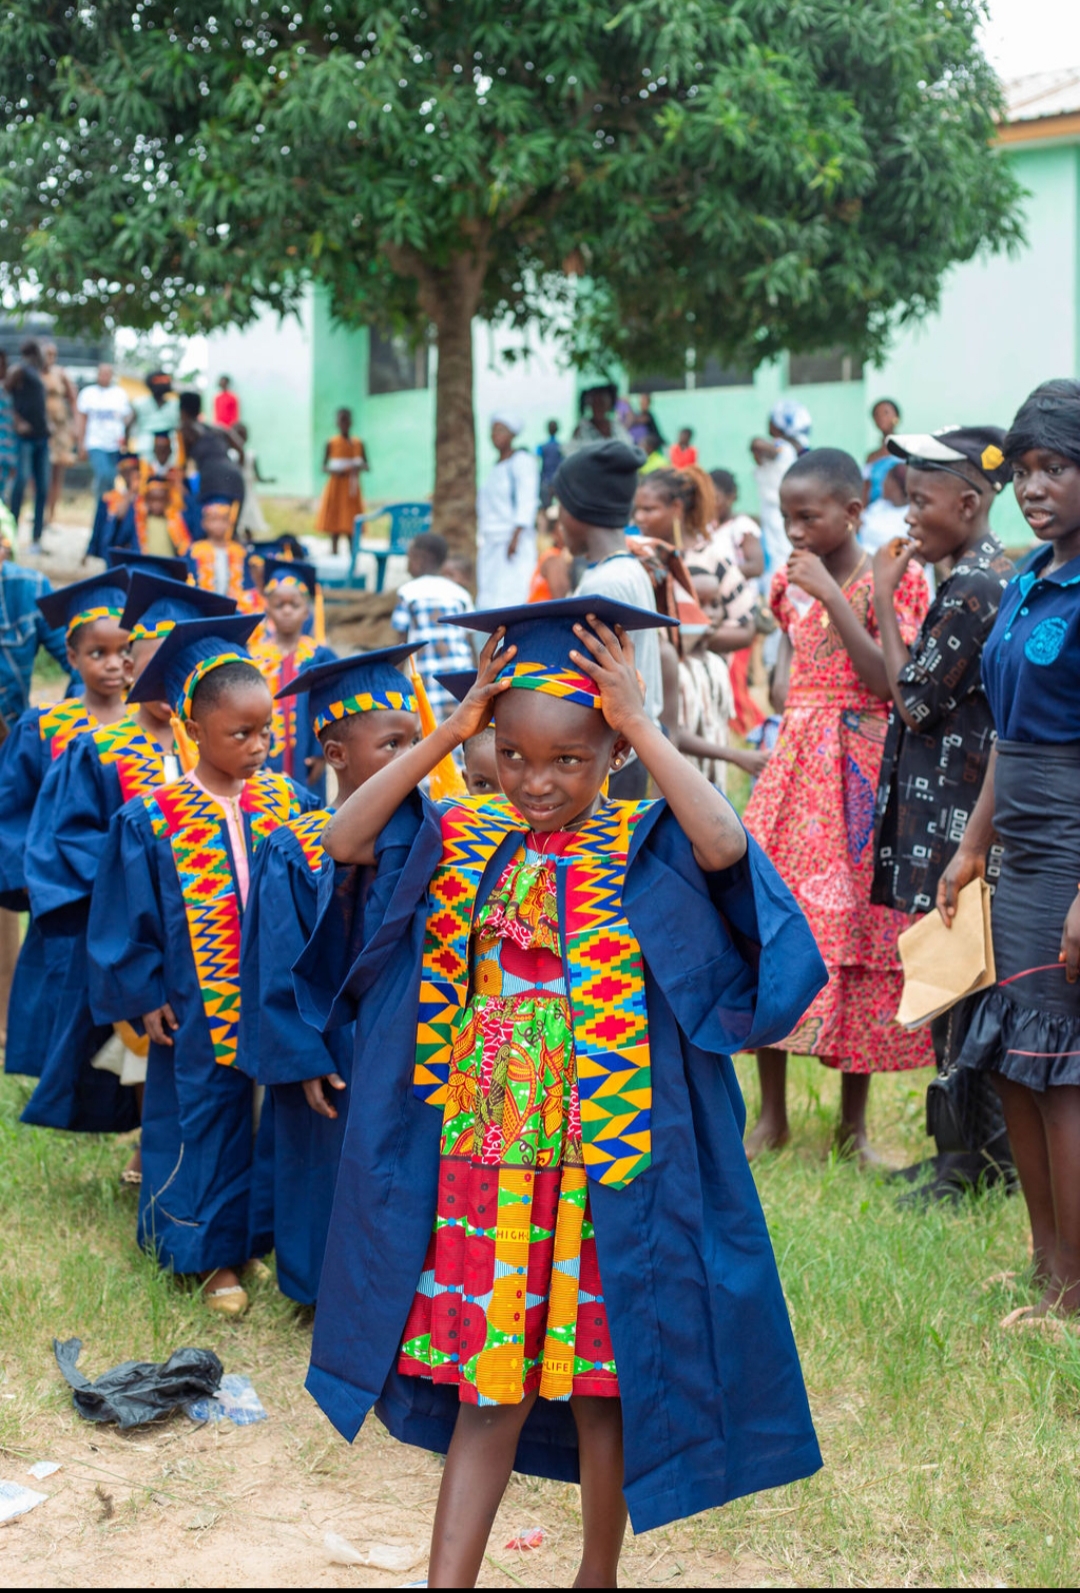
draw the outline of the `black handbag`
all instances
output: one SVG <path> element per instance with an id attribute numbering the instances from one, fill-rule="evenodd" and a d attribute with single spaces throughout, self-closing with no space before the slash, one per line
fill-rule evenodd
<path id="1" fill-rule="evenodd" d="M 989 1078 L 978 1070 L 957 1067 L 956 1062 L 964 1041 L 974 1004 L 979 998 L 975 996 L 965 999 L 949 1010 L 944 1035 L 933 1030 L 940 1071 L 928 1086 L 926 1100 L 926 1126 L 928 1135 L 935 1139 L 939 1153 L 980 1152 L 1005 1133 L 1005 1122 L 1000 1100 Z"/>

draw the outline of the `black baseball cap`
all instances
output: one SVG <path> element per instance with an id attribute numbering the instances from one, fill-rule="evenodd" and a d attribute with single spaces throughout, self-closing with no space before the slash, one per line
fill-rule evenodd
<path id="1" fill-rule="evenodd" d="M 916 469 L 945 471 L 969 479 L 954 466 L 962 461 L 972 465 L 981 473 L 996 494 L 1012 479 L 1012 467 L 1006 462 L 1003 449 L 1005 429 L 994 426 L 949 426 L 931 434 L 904 434 L 890 436 L 887 446 L 889 451 Z"/>

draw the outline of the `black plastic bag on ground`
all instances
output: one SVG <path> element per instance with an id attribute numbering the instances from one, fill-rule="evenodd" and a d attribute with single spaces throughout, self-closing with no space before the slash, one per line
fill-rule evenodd
<path id="1" fill-rule="evenodd" d="M 91 1383 L 76 1367 L 83 1344 L 77 1337 L 63 1342 L 54 1339 L 54 1352 L 59 1369 L 72 1388 L 75 1407 L 85 1419 L 96 1422 L 116 1421 L 123 1430 L 160 1419 L 187 1402 L 217 1392 L 224 1371 L 221 1361 L 211 1350 L 187 1348 L 176 1350 L 165 1363 L 126 1362 L 116 1366 Z"/>

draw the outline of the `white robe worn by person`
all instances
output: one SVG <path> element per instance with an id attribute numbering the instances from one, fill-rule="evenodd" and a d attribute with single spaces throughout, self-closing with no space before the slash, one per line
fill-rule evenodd
<path id="1" fill-rule="evenodd" d="M 539 502 L 538 460 L 527 450 L 514 450 L 508 457 L 496 463 L 479 491 L 477 501 L 477 608 L 482 609 L 519 605 L 526 602 L 532 574 L 537 561 L 536 520 Z M 519 526 L 521 530 L 513 557 L 507 557 L 514 531 Z"/>

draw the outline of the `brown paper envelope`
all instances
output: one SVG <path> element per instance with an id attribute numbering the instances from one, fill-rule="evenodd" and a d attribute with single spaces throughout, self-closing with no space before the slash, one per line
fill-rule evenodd
<path id="1" fill-rule="evenodd" d="M 899 936 L 898 946 L 906 982 L 896 1020 L 909 1029 L 926 1023 L 966 995 L 995 982 L 990 923 L 989 890 L 984 880 L 976 879 L 960 890 L 952 928 L 946 928 L 936 910 L 927 914 Z"/>

